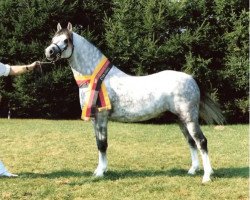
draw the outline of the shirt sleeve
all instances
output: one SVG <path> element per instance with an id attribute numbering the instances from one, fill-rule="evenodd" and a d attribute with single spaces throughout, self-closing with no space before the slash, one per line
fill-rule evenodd
<path id="1" fill-rule="evenodd" d="M 1 63 L 0 64 L 0 76 L 8 76 L 10 72 L 10 65 L 5 64 Z"/>

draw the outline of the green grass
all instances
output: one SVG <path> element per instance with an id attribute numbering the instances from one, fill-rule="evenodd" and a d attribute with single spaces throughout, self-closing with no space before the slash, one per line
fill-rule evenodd
<path id="1" fill-rule="evenodd" d="M 19 178 L 0 178 L 0 199 L 97 199 L 101 200 L 108 199 L 158 199 L 184 200 L 191 199 L 195 200 L 204 199 L 230 199 L 237 200 L 248 199 L 248 180 L 249 176 L 248 159 L 248 125 L 234 125 L 217 128 L 213 126 L 201 126 L 208 140 L 210 156 L 215 173 L 213 181 L 206 185 L 201 184 L 203 170 L 194 176 L 187 175 L 187 171 L 190 166 L 189 148 L 177 125 L 158 125 L 109 123 L 109 146 L 108 150 L 109 168 L 105 178 L 95 178 L 91 175 L 97 166 L 98 154 L 91 124 L 78 120 L 73 121 L 27 120 L 10 120 L 0 119 L 0 158 L 11 172 L 19 174 Z"/>

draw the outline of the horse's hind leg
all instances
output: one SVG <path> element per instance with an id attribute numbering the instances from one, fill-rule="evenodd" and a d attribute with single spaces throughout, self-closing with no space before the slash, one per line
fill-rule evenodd
<path id="1" fill-rule="evenodd" d="M 108 146 L 107 139 L 107 131 L 108 115 L 106 111 L 102 111 L 104 112 L 98 112 L 93 120 L 93 123 L 95 131 L 96 141 L 99 153 L 99 158 L 98 165 L 94 173 L 94 175 L 98 177 L 102 177 L 107 170 L 108 161 L 107 160 L 106 151 Z"/>
<path id="2" fill-rule="evenodd" d="M 194 140 L 197 146 L 201 153 L 203 164 L 204 170 L 203 183 L 210 181 L 210 176 L 213 172 L 210 162 L 209 156 L 208 155 L 207 140 L 203 133 L 202 132 L 198 123 L 198 120 L 194 120 L 196 121 L 192 121 L 186 122 L 186 126 L 188 130 L 188 131 Z"/>
<path id="3" fill-rule="evenodd" d="M 199 162 L 197 146 L 194 140 L 190 134 L 189 133 L 185 124 L 180 121 L 179 124 L 180 128 L 188 143 L 190 147 L 191 158 L 192 160 L 192 165 L 188 172 L 188 174 L 194 175 L 195 174 L 198 169 L 199 171 Z"/>

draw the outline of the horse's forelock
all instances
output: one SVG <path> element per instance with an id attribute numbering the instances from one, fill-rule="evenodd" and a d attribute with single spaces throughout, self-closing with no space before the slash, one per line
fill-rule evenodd
<path id="1" fill-rule="evenodd" d="M 72 42 L 72 32 L 65 28 L 63 29 L 62 29 L 56 32 L 54 38 L 55 36 L 64 35 L 62 34 L 66 35 L 70 42 Z"/>

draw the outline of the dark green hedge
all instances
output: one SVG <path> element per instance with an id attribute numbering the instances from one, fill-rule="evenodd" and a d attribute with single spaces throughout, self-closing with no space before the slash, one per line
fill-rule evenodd
<path id="1" fill-rule="evenodd" d="M 53 1 L 39 0 L 30 1 L 26 0 L 15 1 L 11 0 L 1 0 L 0 5 L 0 44 L 0 62 L 14 64 L 26 63 L 44 59 L 44 49 L 49 43 L 58 22 L 65 26 L 68 21 L 72 22 L 76 31 L 86 37 L 102 50 L 114 64 L 129 74 L 140 75 L 149 74 L 168 69 L 184 71 L 193 75 L 202 89 L 212 93 L 214 98 L 218 98 L 228 122 L 235 123 L 248 122 L 248 68 L 249 64 L 248 51 L 248 2 L 244 0 L 146 0 L 96 1 L 88 0 L 82 1 L 57 0 Z M 0 83 L 1 92 L 4 97 L 1 106 L 1 115 L 5 117 L 9 106 L 12 110 L 13 116 L 18 117 L 72 118 L 79 118 L 80 110 L 77 89 L 69 68 L 65 62 L 60 62 L 55 66 L 47 66 L 42 76 L 36 72 L 13 78 L 1 78 Z"/>

